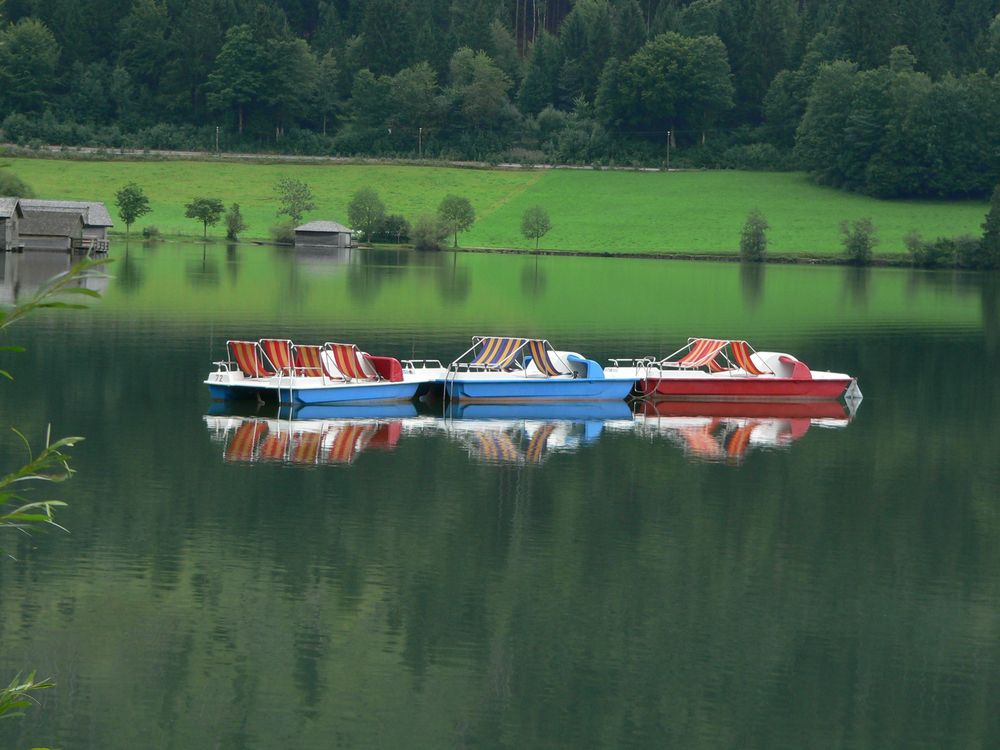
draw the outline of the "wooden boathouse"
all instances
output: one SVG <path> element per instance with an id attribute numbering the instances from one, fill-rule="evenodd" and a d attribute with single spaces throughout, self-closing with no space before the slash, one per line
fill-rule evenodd
<path id="1" fill-rule="evenodd" d="M 330 221 L 312 221 L 295 228 L 295 247 L 341 249 L 350 248 L 352 244 L 352 230 L 336 222 Z"/>
<path id="2" fill-rule="evenodd" d="M 11 251 L 33 250 L 104 253 L 108 250 L 108 230 L 113 224 L 110 214 L 103 203 L 93 202 L 22 199 L 11 197 L 0 197 L 0 251 Z"/>
<path id="3" fill-rule="evenodd" d="M 18 229 L 20 221 L 24 215 L 18 198 L 0 198 L 0 252 L 16 251 L 21 248 Z"/>

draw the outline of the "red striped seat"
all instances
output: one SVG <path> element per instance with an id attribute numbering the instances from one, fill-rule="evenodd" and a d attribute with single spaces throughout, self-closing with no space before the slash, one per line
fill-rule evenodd
<path id="1" fill-rule="evenodd" d="M 348 380 L 363 380 L 370 381 L 378 379 L 378 374 L 366 359 L 364 354 L 353 344 L 326 343 L 326 348 L 331 354 L 337 368 L 343 377 Z"/>
<path id="2" fill-rule="evenodd" d="M 293 351 L 295 372 L 301 376 L 310 377 L 320 377 L 324 375 L 324 370 L 321 358 L 322 347 L 317 345 L 293 345 Z"/>
<path id="3" fill-rule="evenodd" d="M 734 361 L 736 365 L 750 375 L 757 375 L 774 374 L 767 370 L 760 370 L 752 360 L 752 355 L 749 344 L 745 341 L 730 341 L 730 349 Z"/>
<path id="4" fill-rule="evenodd" d="M 276 339 L 269 339 L 265 338 L 260 340 L 260 344 L 265 356 L 277 373 L 284 374 L 291 374 L 293 371 L 293 362 L 292 351 L 293 345 L 290 340 Z"/>
<path id="5" fill-rule="evenodd" d="M 227 344 L 234 362 L 246 377 L 272 377 L 275 373 L 266 367 L 262 359 L 260 346 L 257 342 L 249 341 L 229 340 Z"/>

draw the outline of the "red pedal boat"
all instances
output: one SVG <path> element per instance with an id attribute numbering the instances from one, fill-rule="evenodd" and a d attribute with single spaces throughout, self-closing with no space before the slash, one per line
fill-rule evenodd
<path id="1" fill-rule="evenodd" d="M 756 351 L 745 341 L 699 338 L 691 338 L 684 347 L 663 359 L 613 359 L 614 366 L 605 369 L 608 377 L 635 377 L 634 395 L 640 398 L 712 400 L 798 401 L 847 399 L 860 400 L 861 394 L 855 378 L 847 374 L 812 370 L 805 363 L 787 353 Z"/>

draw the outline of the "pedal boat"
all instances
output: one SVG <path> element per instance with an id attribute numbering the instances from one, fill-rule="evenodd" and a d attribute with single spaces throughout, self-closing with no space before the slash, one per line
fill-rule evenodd
<path id="1" fill-rule="evenodd" d="M 395 358 L 369 355 L 353 344 L 331 343 L 320 345 L 299 345 L 285 339 L 262 339 L 258 341 L 229 340 L 226 344 L 230 359 L 216 362 L 216 369 L 205 381 L 214 400 L 228 400 L 250 398 L 293 405 L 316 404 L 352 404 L 411 400 L 446 371 L 440 363 L 409 361 L 405 365 Z"/>
<path id="2" fill-rule="evenodd" d="M 861 395 L 856 379 L 848 374 L 813 370 L 795 357 L 787 353 L 754 351 L 746 341 L 690 338 L 685 346 L 662 360 L 649 359 L 612 359 L 613 366 L 606 369 L 608 376 L 634 378 L 636 385 L 633 395 L 639 398 L 706 400 L 778 400 L 799 401 L 848 399 L 860 401 Z"/>
<path id="3" fill-rule="evenodd" d="M 555 350 L 546 340 L 495 336 L 478 336 L 473 338 L 472 346 L 448 366 L 446 374 L 438 381 L 445 398 L 452 401 L 521 403 L 539 401 L 611 401 L 625 399 L 636 383 L 634 376 L 609 377 L 598 363 L 575 352 Z"/>

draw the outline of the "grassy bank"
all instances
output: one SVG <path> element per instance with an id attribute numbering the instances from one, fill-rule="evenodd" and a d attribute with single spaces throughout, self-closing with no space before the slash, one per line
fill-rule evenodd
<path id="1" fill-rule="evenodd" d="M 840 253 L 839 222 L 871 216 L 880 237 L 879 254 L 905 253 L 903 237 L 914 229 L 927 238 L 978 233 L 987 208 L 984 202 L 881 201 L 817 186 L 799 173 L 701 172 L 646 173 L 569 170 L 495 170 L 379 165 L 246 164 L 203 161 L 87 161 L 11 158 L 1 161 L 34 188 L 40 197 L 104 200 L 112 207 L 115 190 L 133 180 L 147 191 L 153 211 L 134 228 L 155 224 L 164 234 L 199 236 L 200 224 L 184 217 L 184 204 L 196 196 L 219 197 L 227 204 L 238 201 L 250 226 L 245 238 L 265 238 L 277 218 L 273 184 L 284 174 L 304 180 L 313 187 L 319 208 L 307 217 L 348 221 L 346 208 L 353 192 L 363 186 L 375 186 L 390 211 L 411 217 L 434 210 L 446 193 L 468 196 L 478 216 L 475 226 L 460 237 L 461 245 L 500 248 L 533 248 L 520 233 L 520 218 L 527 206 L 542 205 L 549 211 L 554 229 L 541 240 L 540 248 L 551 250 L 640 253 L 724 253 L 737 251 L 740 229 L 750 208 L 759 207 L 771 225 L 770 250 L 774 254 L 828 256 Z M 210 237 L 223 237 L 224 230 L 219 226 L 209 230 Z"/>

